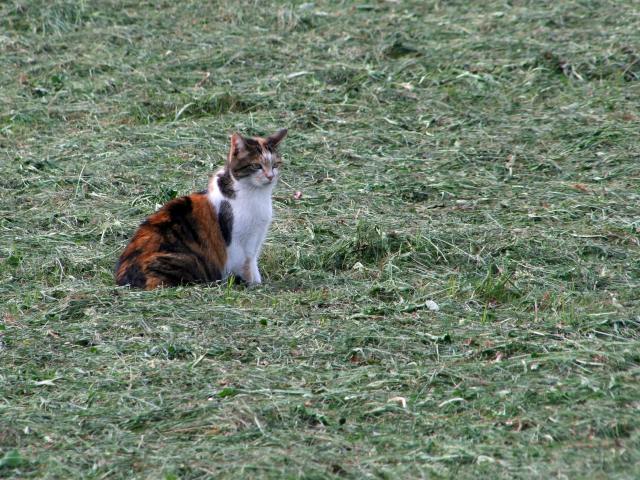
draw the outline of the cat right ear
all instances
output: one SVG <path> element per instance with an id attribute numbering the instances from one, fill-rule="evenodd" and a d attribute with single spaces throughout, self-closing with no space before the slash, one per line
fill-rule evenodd
<path id="1" fill-rule="evenodd" d="M 230 139 L 230 144 L 229 159 L 237 157 L 239 153 L 246 149 L 246 143 L 243 137 L 238 133 L 233 133 Z"/>

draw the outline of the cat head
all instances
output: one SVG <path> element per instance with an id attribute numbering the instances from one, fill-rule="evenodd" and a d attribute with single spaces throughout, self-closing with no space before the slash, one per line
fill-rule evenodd
<path id="1" fill-rule="evenodd" d="M 279 144 L 285 137 L 288 129 L 282 129 L 266 138 L 258 137 L 244 137 L 236 132 L 231 136 L 229 152 L 226 165 L 235 179 L 242 182 L 246 182 L 255 187 L 262 187 L 276 184 L 281 161 L 277 148 Z"/>

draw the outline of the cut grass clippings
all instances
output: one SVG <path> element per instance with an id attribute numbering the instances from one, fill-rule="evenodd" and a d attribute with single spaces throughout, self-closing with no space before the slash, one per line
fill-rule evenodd
<path id="1" fill-rule="evenodd" d="M 297 2 L 24 2 L 0 3 L 0 478 L 636 478 L 640 476 L 640 136 L 640 23 L 635 2 Z M 114 286 L 114 263 L 139 222 L 170 198 L 206 188 L 207 178 L 224 160 L 229 133 L 266 134 L 282 126 L 290 129 L 282 150 L 286 166 L 274 197 L 275 218 L 260 263 L 265 284 L 252 289 L 225 283 L 142 292 Z"/>

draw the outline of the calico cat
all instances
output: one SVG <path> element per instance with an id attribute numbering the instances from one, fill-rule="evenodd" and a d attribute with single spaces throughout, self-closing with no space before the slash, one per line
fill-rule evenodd
<path id="1" fill-rule="evenodd" d="M 152 290 L 157 287 L 222 280 L 232 275 L 249 284 L 262 283 L 257 260 L 272 217 L 271 195 L 278 178 L 281 160 L 277 147 L 287 134 L 287 130 L 283 129 L 268 137 L 246 138 L 235 132 L 231 137 L 229 153 L 224 166 L 211 177 L 207 190 L 171 200 L 142 223 L 120 257 L 116 267 L 116 284 Z"/>

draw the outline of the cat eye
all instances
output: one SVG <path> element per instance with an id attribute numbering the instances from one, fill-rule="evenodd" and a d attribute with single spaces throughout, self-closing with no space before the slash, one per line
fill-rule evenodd
<path id="1" fill-rule="evenodd" d="M 263 167 L 259 164 L 255 164 L 251 165 L 251 167 L 252 169 L 258 171 L 256 170 L 261 170 L 262 168 Z"/>

